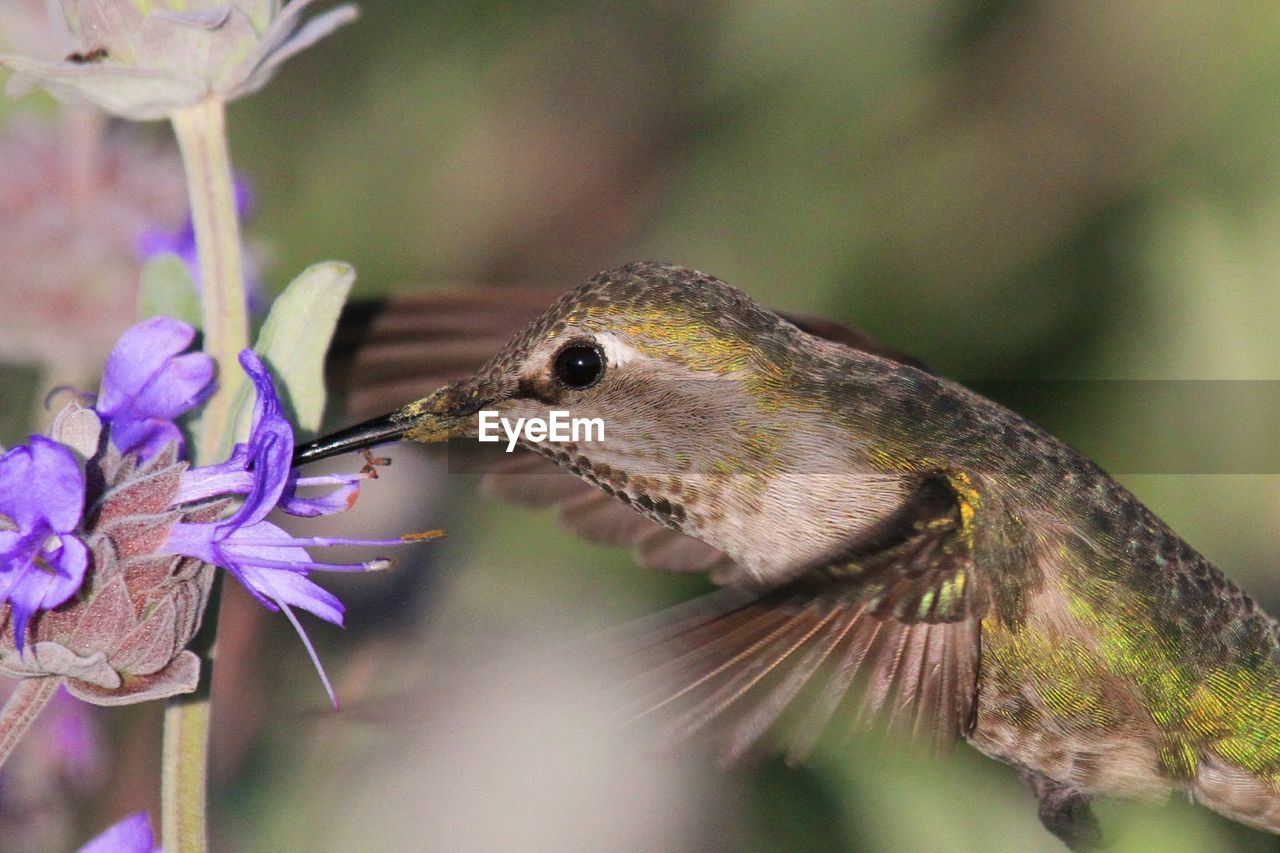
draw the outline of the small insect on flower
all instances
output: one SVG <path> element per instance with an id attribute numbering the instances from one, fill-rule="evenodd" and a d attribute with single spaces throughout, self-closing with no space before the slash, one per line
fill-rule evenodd
<path id="1" fill-rule="evenodd" d="M 97 62 L 104 60 L 109 57 L 109 51 L 105 48 L 99 47 L 85 52 L 72 52 L 65 57 L 65 61 L 75 64 L 87 64 Z"/>
<path id="2" fill-rule="evenodd" d="M 58 61 L 0 53 L 0 66 L 19 74 L 19 89 L 37 83 L 59 99 L 93 105 L 116 116 L 139 121 L 160 119 L 206 100 L 231 101 L 262 88 L 285 61 L 357 17 L 356 7 L 345 3 L 306 20 L 305 13 L 315 0 L 238 0 L 231 2 L 172 0 L 60 0 L 61 11 L 76 51 Z"/>

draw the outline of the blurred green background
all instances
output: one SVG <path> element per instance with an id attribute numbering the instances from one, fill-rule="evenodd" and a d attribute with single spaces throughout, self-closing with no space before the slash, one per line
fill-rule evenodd
<path id="1" fill-rule="evenodd" d="M 849 321 L 961 380 L 1280 380 L 1280 5 L 1189 0 L 867 0 L 860 2 L 413 3 L 364 0 L 360 22 L 290 63 L 264 92 L 230 108 L 234 160 L 257 198 L 250 234 L 261 246 L 267 289 L 277 289 L 310 262 L 333 257 L 356 264 L 360 296 L 413 288 L 520 285 L 567 289 L 597 271 L 638 257 L 668 260 L 716 274 L 772 306 Z M 571 649 L 545 671 L 522 656 L 689 597 L 701 584 L 639 571 L 624 552 L 576 543 L 547 513 L 521 512 L 477 498 L 474 480 L 398 450 L 397 466 L 370 490 L 350 524 L 364 534 L 447 525 L 451 537 L 392 581 L 331 583 L 354 606 L 348 631 L 312 629 L 349 708 L 333 717 L 283 619 L 262 620 L 232 594 L 215 691 L 216 836 L 219 849 L 570 849 L 1057 850 L 1014 772 L 962 747 L 943 760 L 906 755 L 874 735 L 830 744 L 804 769 L 767 758 L 727 771 L 702 756 L 636 758 L 579 706 L 597 694 L 576 681 Z M 1274 613 L 1280 612 L 1280 480 L 1273 471 L 1214 475 L 1220 455 L 1274 454 L 1276 410 L 1251 407 L 1186 415 L 1151 408 L 1124 383 L 1100 383 L 1089 407 L 1071 406 L 1062 382 L 1009 385 L 1007 402 L 1106 463 L 1118 440 L 1194 454 L 1198 473 L 1118 472 L 1124 484 Z M 1275 850 L 1275 841 L 1177 801 L 1168 805 L 1103 804 L 1100 818 L 1116 850 Z M 107 714 L 120 769 L 85 826 L 152 801 L 155 709 Z M 20 434 L 25 401 L 7 406 L 7 440 Z M 6 401 L 30 382 L 9 378 Z"/>

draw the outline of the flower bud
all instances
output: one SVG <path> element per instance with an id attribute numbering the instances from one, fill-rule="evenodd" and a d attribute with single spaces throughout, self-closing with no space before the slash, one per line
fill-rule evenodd
<path id="1" fill-rule="evenodd" d="M 218 501 L 180 510 L 171 509 L 187 464 L 177 460 L 177 446 L 173 444 L 143 463 L 106 446 L 88 461 L 85 473 L 87 506 L 82 533 L 91 553 L 92 574 L 74 598 L 57 608 L 36 614 L 30 621 L 21 653 L 17 648 L 11 607 L 0 608 L 0 672 L 15 676 L 61 676 L 72 696 L 100 705 L 128 704 L 195 690 L 199 676 L 199 657 L 184 649 L 198 630 L 213 578 L 213 568 L 195 559 L 157 552 L 177 521 L 208 522 L 226 510 L 227 503 Z M 71 404 L 56 420 L 52 438 L 79 450 L 99 445 L 99 436 L 87 436 L 90 410 Z"/>

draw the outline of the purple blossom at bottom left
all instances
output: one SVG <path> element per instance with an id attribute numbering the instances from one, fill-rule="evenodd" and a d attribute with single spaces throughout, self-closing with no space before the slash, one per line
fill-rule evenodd
<path id="1" fill-rule="evenodd" d="M 120 821 L 79 849 L 78 853 L 158 853 L 159 849 L 155 842 L 148 815 L 144 812 L 139 812 Z"/>

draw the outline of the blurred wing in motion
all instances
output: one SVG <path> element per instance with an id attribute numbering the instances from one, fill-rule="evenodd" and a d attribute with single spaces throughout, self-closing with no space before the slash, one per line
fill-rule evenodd
<path id="1" fill-rule="evenodd" d="M 922 475 L 909 499 L 896 511 L 835 554 L 778 587 L 764 590 L 729 588 L 643 621 L 634 638 L 655 667 L 642 677 L 641 695 L 659 697 L 640 710 L 639 719 L 659 714 L 667 738 L 677 742 L 712 724 L 722 735 L 725 758 L 738 758 L 793 707 L 801 711 L 792 729 L 789 757 L 798 761 L 809 752 L 828 723 L 841 714 L 863 723 L 878 720 L 942 747 L 973 729 L 980 655 L 980 625 L 989 597 L 981 567 L 974 566 L 971 545 L 962 525 L 959 500 L 944 474 Z"/>
<path id="2" fill-rule="evenodd" d="M 326 364 L 328 386 L 346 400 L 345 413 L 362 420 L 394 410 L 478 369 L 522 328 L 555 300 L 553 292 L 532 287 L 503 289 L 472 289 L 406 294 L 349 303 L 343 310 Z"/>
<path id="3" fill-rule="evenodd" d="M 346 401 L 346 414 L 357 421 L 386 413 L 473 372 L 556 299 L 556 291 L 527 287 L 472 289 L 397 295 L 349 304 L 344 310 L 327 363 L 328 386 Z M 718 550 L 698 540 L 655 523 L 628 506 L 534 453 L 518 450 L 489 465 L 481 488 L 487 493 L 530 508 L 556 507 L 562 524 L 571 532 L 596 543 L 630 546 L 639 565 L 671 572 L 710 572 L 713 578 L 734 576 L 733 562 Z M 813 335 L 923 369 L 919 362 L 886 347 L 860 331 L 825 319 L 787 316 L 790 321 Z"/>

